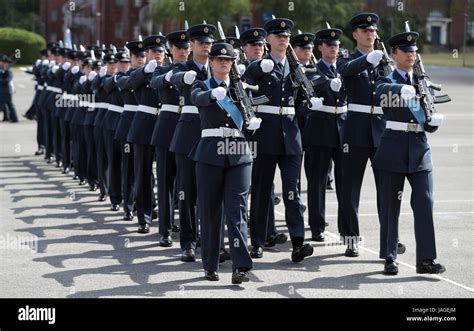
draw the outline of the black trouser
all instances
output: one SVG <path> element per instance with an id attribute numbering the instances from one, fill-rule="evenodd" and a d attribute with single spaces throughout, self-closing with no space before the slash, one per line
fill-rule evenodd
<path id="1" fill-rule="evenodd" d="M 15 107 L 13 104 L 12 99 L 12 95 L 10 94 L 1 94 L 0 97 L 0 110 L 4 110 L 4 121 L 5 121 L 9 120 L 13 122 L 17 122 L 18 120 Z"/>
<path id="2" fill-rule="evenodd" d="M 133 195 L 134 179 L 134 157 L 133 144 L 129 143 L 125 143 L 121 142 L 121 164 L 122 182 L 122 186 L 123 208 L 125 214 L 129 214 L 133 213 L 134 193 Z"/>
<path id="3" fill-rule="evenodd" d="M 119 141 L 114 139 L 115 134 L 115 130 L 104 130 L 103 132 L 105 149 L 107 157 L 108 162 L 107 173 L 108 193 L 110 198 L 111 203 L 117 205 L 121 204 L 122 200 L 122 193 L 121 180 L 122 176 L 121 169 L 121 157 L 122 153 L 120 143 Z"/>
<path id="4" fill-rule="evenodd" d="M 53 156 L 54 152 L 53 136 L 52 123 L 52 118 L 51 120 L 53 110 L 51 106 L 51 102 L 55 103 L 53 94 L 50 91 L 45 97 L 45 105 L 42 111 L 44 115 L 43 117 L 45 145 L 45 158 L 49 158 Z"/>
<path id="5" fill-rule="evenodd" d="M 64 119 L 60 119 L 59 118 L 61 143 L 63 167 L 64 169 L 69 168 L 70 168 L 71 162 L 71 140 L 72 140 L 71 136 L 70 123 L 65 121 Z"/>
<path id="6" fill-rule="evenodd" d="M 108 192 L 107 174 L 107 170 L 108 162 L 106 153 L 105 149 L 105 145 L 103 136 L 103 132 L 102 128 L 94 127 L 94 136 L 96 147 L 97 159 L 96 157 L 97 163 L 97 170 L 99 186 L 100 190 L 100 194 L 105 196 Z"/>
<path id="7" fill-rule="evenodd" d="M 94 126 L 90 125 L 85 125 L 87 126 L 83 126 L 84 135 L 87 154 L 86 169 L 86 177 L 90 186 L 96 185 L 98 184 L 97 163 L 97 154 L 95 141 L 94 136 Z"/>
<path id="8" fill-rule="evenodd" d="M 134 196 L 136 203 L 138 221 L 140 225 L 151 224 L 152 218 L 153 200 L 154 202 L 153 189 L 153 177 L 152 170 L 153 166 L 154 146 L 149 145 L 134 144 Z"/>
<path id="9" fill-rule="evenodd" d="M 74 173 L 78 176 L 81 181 L 87 178 L 87 158 L 88 158 L 83 126 L 79 125 L 72 124 L 71 127 L 73 138 L 73 147 Z"/>
<path id="10" fill-rule="evenodd" d="M 173 199 L 174 185 L 176 174 L 176 162 L 174 153 L 169 151 L 168 148 L 157 146 L 155 150 L 156 152 L 157 178 L 158 203 L 159 233 L 163 236 L 169 236 L 174 217 L 174 203 Z"/>
<path id="11" fill-rule="evenodd" d="M 53 137 L 53 146 L 56 163 L 58 166 L 60 162 L 62 162 L 61 141 L 59 118 L 54 114 L 56 109 L 55 105 L 52 109 L 51 118 L 51 125 Z"/>

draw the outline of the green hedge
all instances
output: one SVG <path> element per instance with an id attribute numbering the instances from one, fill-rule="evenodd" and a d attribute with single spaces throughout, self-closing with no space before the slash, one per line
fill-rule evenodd
<path id="1" fill-rule="evenodd" d="M 0 28 L 0 54 L 5 54 L 11 57 L 15 64 L 33 64 L 39 57 L 39 51 L 47 46 L 44 38 L 38 34 L 21 29 L 7 28 Z"/>

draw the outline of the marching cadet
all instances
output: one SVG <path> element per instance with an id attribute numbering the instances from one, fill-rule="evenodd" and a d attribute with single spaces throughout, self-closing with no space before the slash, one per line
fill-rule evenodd
<path id="1" fill-rule="evenodd" d="M 246 56 L 246 60 L 243 64 L 247 67 L 254 61 L 261 60 L 264 54 L 264 45 L 267 34 L 265 30 L 260 28 L 253 28 L 247 30 L 241 34 L 242 49 Z M 274 186 L 273 184 L 268 213 L 268 219 L 267 236 L 264 247 L 272 247 L 278 244 L 284 244 L 287 240 L 287 236 L 283 233 L 278 233 L 276 228 L 274 212 L 275 202 Z"/>
<path id="2" fill-rule="evenodd" d="M 134 200 L 133 191 L 134 171 L 133 164 L 134 160 L 133 153 L 133 144 L 126 139 L 135 114 L 137 112 L 138 104 L 133 91 L 130 81 L 130 74 L 145 65 L 145 51 L 142 40 L 127 42 L 126 47 L 130 52 L 131 68 L 126 72 L 118 72 L 116 82 L 121 94 L 124 105 L 124 110 L 121 115 L 116 129 L 115 138 L 121 142 L 121 154 L 122 192 L 123 200 L 124 220 L 133 220 L 133 208 Z"/>
<path id="3" fill-rule="evenodd" d="M 41 71 L 43 67 L 43 61 L 48 60 L 48 49 L 46 48 L 40 51 L 41 58 L 37 60 L 35 65 L 33 69 L 33 73 L 35 77 L 36 83 L 35 89 L 36 91 L 34 101 L 35 112 L 35 116 L 37 123 L 37 139 L 38 149 L 35 153 L 35 155 L 43 155 L 45 147 L 44 146 L 43 121 L 43 113 L 41 110 L 42 105 L 41 102 L 44 89 L 44 80 L 41 74 Z"/>
<path id="4" fill-rule="evenodd" d="M 12 97 L 13 91 L 11 86 L 13 78 L 13 74 L 10 68 L 12 61 L 8 56 L 0 57 L 0 110 L 4 110 L 4 121 L 9 121 L 13 123 L 18 122 L 18 118 L 17 116 L 15 107 L 12 101 Z"/>
<path id="5" fill-rule="evenodd" d="M 87 110 L 84 119 L 83 125 L 87 154 L 86 176 L 88 181 L 90 191 L 95 191 L 99 188 L 97 152 L 95 137 L 95 128 L 94 124 L 98 111 L 95 106 L 96 98 L 92 87 L 92 83 L 103 65 L 102 61 L 99 57 L 101 53 L 99 47 L 95 46 L 87 46 L 91 57 L 84 60 L 84 67 L 85 79 L 81 78 L 81 94 L 84 96 L 88 96 L 84 102 L 79 106 L 84 106 Z M 102 187 L 101 195 L 106 190 Z"/>
<path id="6" fill-rule="evenodd" d="M 187 31 L 187 35 L 190 40 L 193 54 L 193 58 L 185 63 L 177 63 L 173 68 L 173 74 L 170 82 L 179 90 L 182 110 L 171 141 L 169 150 L 175 154 L 176 162 L 176 170 L 180 227 L 180 242 L 182 251 L 188 251 L 185 255 L 192 255 L 190 249 L 195 250 L 197 242 L 197 224 L 196 205 L 197 193 L 196 184 L 195 161 L 189 158 L 188 155 L 201 136 L 200 120 L 198 110 L 191 100 L 191 86 L 195 80 L 204 81 L 210 77 L 208 59 L 209 51 L 214 40 L 215 26 L 208 24 L 200 24 L 190 27 Z"/>
<path id="7" fill-rule="evenodd" d="M 436 258 L 436 250 L 433 220 L 433 183 L 431 150 L 424 131 L 435 132 L 442 123 L 443 116 L 436 113 L 432 115 L 429 124 L 426 117 L 426 111 L 416 98 L 418 79 L 413 73 L 417 49 L 416 42 L 419 36 L 418 32 L 404 32 L 391 37 L 387 42 L 392 48 L 392 58 L 396 65 L 396 69 L 387 77 L 380 77 L 377 81 L 377 96 L 381 97 L 381 102 L 386 122 L 386 126 L 373 161 L 373 167 L 380 171 L 380 180 L 379 184 L 381 216 L 380 243 L 380 257 L 385 259 L 384 274 L 393 275 L 399 273 L 396 261 L 398 246 L 398 228 L 401 200 L 400 192 L 403 192 L 405 177 L 411 185 L 411 205 L 414 217 L 416 246 L 416 272 L 436 274 L 442 273 L 446 270 L 444 266 L 434 262 Z M 398 100 L 392 97 L 398 95 Z"/>
<path id="8" fill-rule="evenodd" d="M 157 116 L 159 100 L 157 92 L 149 86 L 149 81 L 157 66 L 163 64 L 166 40 L 163 35 L 152 35 L 144 39 L 143 45 L 146 50 L 147 65 L 130 73 L 130 82 L 138 103 L 138 107 L 134 117 L 126 140 L 134 144 L 134 195 L 136 203 L 137 212 L 137 216 L 139 224 L 138 233 L 148 233 L 152 218 L 152 213 L 154 200 L 153 187 L 153 176 L 152 172 L 154 153 L 154 148 L 150 143 Z M 160 245 L 168 247 L 172 245 L 171 238 L 160 238 Z"/>
<path id="9" fill-rule="evenodd" d="M 51 121 L 51 109 L 50 111 L 51 96 L 54 92 L 50 89 L 54 87 L 47 84 L 52 84 L 52 75 L 50 71 L 51 67 L 55 65 L 55 60 L 59 44 L 55 42 L 51 42 L 46 45 L 49 51 L 49 60 L 43 60 L 43 67 L 41 71 L 41 75 L 44 81 L 44 88 L 42 98 L 40 102 L 42 105 L 41 110 L 43 114 L 43 125 L 44 123 L 43 132 L 44 136 L 43 136 L 45 147 L 45 155 L 44 157 L 47 162 L 52 164 L 54 151 L 52 134 Z"/>
<path id="10" fill-rule="evenodd" d="M 266 95 L 270 100 L 268 105 L 256 106 L 257 116 L 263 120 L 263 126 L 250 138 L 258 145 L 258 152 L 253 165 L 254 169 L 252 176 L 250 222 L 252 248 L 251 257 L 261 259 L 267 234 L 268 210 L 270 202 L 271 191 L 277 163 L 280 167 L 283 186 L 283 196 L 286 210 L 285 217 L 293 247 L 291 258 L 293 262 L 299 262 L 313 253 L 313 246 L 304 243 L 304 229 L 303 208 L 298 188 L 298 176 L 300 171 L 302 150 L 301 137 L 295 113 L 294 102 L 297 91 L 293 91 L 290 75 L 290 68 L 286 55 L 291 30 L 294 22 L 285 18 L 278 18 L 266 22 L 264 28 L 268 32 L 267 40 L 271 47 L 271 52 L 262 60 L 252 62 L 245 73 L 245 77 L 250 84 L 259 86 L 258 95 Z M 315 109 L 321 106 L 321 99 L 312 98 L 310 108 Z"/>
<path id="11" fill-rule="evenodd" d="M 247 129 L 252 130 L 259 129 L 261 119 L 252 118 L 247 128 L 243 127 L 244 119 L 240 110 L 232 102 L 227 94 L 231 86 L 229 74 L 235 56 L 233 46 L 227 43 L 217 43 L 212 46 L 209 56 L 213 77 L 203 82 L 198 80 L 193 84 L 191 96 L 193 103 L 198 107 L 201 125 L 201 138 L 190 153 L 190 157 L 196 161 L 196 172 L 198 196 L 198 207 L 201 223 L 201 245 L 203 265 L 205 272 L 205 278 L 210 281 L 219 281 L 218 270 L 221 233 L 222 211 L 223 206 L 229 235 L 230 253 L 233 265 L 232 284 L 239 284 L 250 281 L 246 273 L 252 268 L 252 262 L 247 247 L 247 200 L 251 177 L 252 155 L 242 131 Z M 223 146 L 235 144 L 235 151 Z"/>
<path id="12" fill-rule="evenodd" d="M 119 90 L 116 84 L 116 76 L 117 72 L 126 72 L 129 68 L 129 58 L 125 51 L 116 52 L 115 47 L 113 54 L 109 54 L 110 59 L 107 66 L 107 73 L 104 79 L 104 89 L 108 96 L 108 109 L 104 117 L 103 124 L 103 130 L 105 149 L 107 155 L 108 165 L 107 171 L 108 181 L 108 194 L 110 199 L 111 205 L 110 209 L 117 212 L 122 201 L 121 168 L 121 149 L 120 142 L 114 139 L 116 131 L 117 124 L 123 111 L 123 101 Z"/>
<path id="13" fill-rule="evenodd" d="M 176 174 L 176 163 L 174 153 L 169 150 L 170 144 L 184 104 L 180 103 L 180 94 L 178 90 L 174 85 L 170 83 L 173 72 L 173 68 L 178 64 L 186 62 L 190 53 L 190 43 L 186 31 L 177 31 L 169 34 L 166 37 L 170 46 L 170 52 L 172 56 L 174 64 L 156 69 L 150 82 L 150 86 L 158 91 L 161 104 L 161 108 L 152 134 L 151 143 L 155 147 L 157 172 L 159 234 L 164 238 L 170 238 L 174 216 L 174 202 L 173 198 Z M 182 255 L 181 260 L 187 262 L 195 261 L 195 253 L 189 242 L 181 242 Z"/>
<path id="14" fill-rule="evenodd" d="M 378 65 L 384 53 L 379 50 L 374 50 L 374 45 L 379 17 L 373 13 L 360 13 L 350 20 L 349 25 L 352 29 L 352 36 L 357 41 L 356 51 L 350 55 L 345 52 L 339 57 L 337 62 L 338 72 L 342 75 L 347 92 L 348 110 L 342 143 L 343 153 L 343 193 L 342 197 L 343 221 L 338 223 L 341 236 L 347 247 L 344 256 L 351 257 L 359 256 L 358 244 L 360 240 L 358 214 L 361 186 L 368 159 L 372 161 L 380 142 L 380 138 L 385 127 L 385 120 L 375 90 L 375 82 L 379 75 Z M 379 175 L 377 169 L 373 168 L 377 194 L 377 209 L 380 214 Z"/>
<path id="15" fill-rule="evenodd" d="M 342 136 L 344 123 L 347 113 L 346 97 L 340 76 L 337 72 L 336 64 L 342 30 L 329 28 L 318 31 L 315 36 L 318 49 L 323 56 L 316 66 L 317 72 L 314 76 L 314 88 L 318 95 L 324 99 L 322 108 L 308 113 L 302 133 L 303 145 L 305 149 L 305 160 L 304 164 L 308 185 L 308 209 L 309 223 L 313 240 L 320 242 L 325 241 L 324 232 L 326 224 L 325 217 L 325 201 L 328 173 L 330 171 L 331 159 L 335 161 L 336 191 L 338 203 L 341 199 L 342 173 Z M 295 54 L 303 51 L 295 47 Z M 342 208 L 338 208 L 340 214 Z"/>

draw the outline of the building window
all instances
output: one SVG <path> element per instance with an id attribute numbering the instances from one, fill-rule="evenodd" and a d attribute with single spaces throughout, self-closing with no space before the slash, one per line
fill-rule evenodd
<path id="1" fill-rule="evenodd" d="M 51 12 L 51 22 L 56 22 L 57 20 L 57 11 L 56 9 L 52 9 Z"/>
<path id="2" fill-rule="evenodd" d="M 124 27 L 123 22 L 117 22 L 115 26 L 115 37 L 119 39 L 122 39 L 123 37 L 123 33 Z"/>

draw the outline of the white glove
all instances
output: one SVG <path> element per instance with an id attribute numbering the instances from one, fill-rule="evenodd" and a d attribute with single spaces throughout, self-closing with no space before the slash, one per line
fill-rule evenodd
<path id="1" fill-rule="evenodd" d="M 307 107 L 311 110 L 318 110 L 322 109 L 323 103 L 323 99 L 321 98 L 312 97 L 310 100 L 310 105 Z"/>
<path id="2" fill-rule="evenodd" d="M 39 59 L 35 62 L 35 66 L 36 66 L 40 65 L 42 61 Z"/>
<path id="3" fill-rule="evenodd" d="M 244 74 L 246 70 L 246 66 L 243 64 L 238 64 L 238 70 L 240 75 L 243 75 Z"/>
<path id="4" fill-rule="evenodd" d="M 427 123 L 431 126 L 435 126 L 438 127 L 442 124 L 444 119 L 444 115 L 435 113 L 431 116 L 431 120 Z"/>
<path id="5" fill-rule="evenodd" d="M 88 80 L 90 81 L 94 80 L 94 79 L 97 75 L 98 74 L 94 71 L 91 71 L 88 76 Z"/>
<path id="6" fill-rule="evenodd" d="M 81 85 L 85 83 L 87 79 L 86 75 L 84 75 L 80 77 L 79 82 Z"/>
<path id="7" fill-rule="evenodd" d="M 261 68 L 264 73 L 268 73 L 272 71 L 274 67 L 274 62 L 272 60 L 268 59 L 263 59 L 260 63 Z"/>
<path id="8" fill-rule="evenodd" d="M 338 78 L 334 78 L 336 79 L 331 79 L 330 86 L 331 89 L 335 92 L 339 92 L 342 86 L 342 81 Z"/>
<path id="9" fill-rule="evenodd" d="M 226 95 L 227 91 L 224 87 L 219 87 L 212 89 L 211 94 L 215 99 L 219 100 L 219 101 L 224 99 Z"/>
<path id="10" fill-rule="evenodd" d="M 404 85 L 401 89 L 401 96 L 403 99 L 408 100 L 414 98 L 416 95 L 416 91 L 414 87 L 410 85 Z"/>
<path id="11" fill-rule="evenodd" d="M 157 62 L 156 60 L 152 60 L 145 66 L 144 71 L 146 73 L 150 73 L 154 72 L 157 66 Z"/>
<path id="12" fill-rule="evenodd" d="M 103 66 L 105 67 L 101 67 L 99 74 L 99 77 L 103 77 L 106 76 L 107 72 L 107 68 L 108 70 L 107 66 Z"/>
<path id="13" fill-rule="evenodd" d="M 51 68 L 55 65 L 55 61 L 53 60 L 49 62 L 49 67 Z"/>
<path id="14" fill-rule="evenodd" d="M 74 74 L 75 74 L 79 71 L 79 67 L 78 66 L 74 66 L 71 70 L 71 73 Z"/>
<path id="15" fill-rule="evenodd" d="M 70 62 L 66 62 L 62 65 L 62 69 L 66 71 L 70 68 L 71 64 Z"/>
<path id="16" fill-rule="evenodd" d="M 54 65 L 52 68 L 52 73 L 55 74 L 59 68 L 59 66 L 58 65 Z"/>
<path id="17" fill-rule="evenodd" d="M 166 80 L 164 81 L 170 82 L 171 78 L 173 74 L 173 71 L 171 70 L 167 72 L 164 78 Z"/>
<path id="18" fill-rule="evenodd" d="M 261 124 L 262 120 L 261 118 L 254 117 L 252 118 L 251 118 L 247 127 L 248 130 L 255 130 L 259 129 Z"/>
<path id="19" fill-rule="evenodd" d="M 367 61 L 373 65 L 373 66 L 377 66 L 383 56 L 383 52 L 379 50 L 374 50 L 367 55 Z"/>
<path id="20" fill-rule="evenodd" d="M 43 66 L 48 65 L 49 65 L 49 60 L 46 59 L 42 61 L 42 65 L 45 65 Z"/>
<path id="21" fill-rule="evenodd" d="M 198 74 L 194 71 L 192 70 L 185 73 L 183 79 L 185 84 L 190 85 L 193 83 L 197 75 Z"/>

